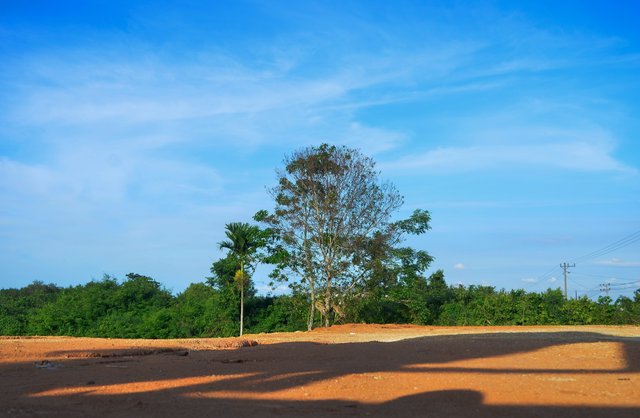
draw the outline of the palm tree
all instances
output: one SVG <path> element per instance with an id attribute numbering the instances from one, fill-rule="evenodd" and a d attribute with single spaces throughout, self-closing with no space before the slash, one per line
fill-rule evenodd
<path id="1" fill-rule="evenodd" d="M 244 296 L 244 290 L 250 276 L 246 271 L 253 268 L 253 264 L 255 254 L 262 244 L 261 230 L 257 227 L 247 223 L 234 222 L 225 225 L 225 233 L 228 239 L 219 243 L 219 250 L 227 249 L 229 254 L 237 260 L 239 267 L 234 277 L 236 282 L 240 289 L 240 336 L 243 336 Z"/>

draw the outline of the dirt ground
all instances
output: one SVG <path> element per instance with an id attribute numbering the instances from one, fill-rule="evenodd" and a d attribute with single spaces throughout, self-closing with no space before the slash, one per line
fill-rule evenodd
<path id="1" fill-rule="evenodd" d="M 240 339 L 133 340 L 47 337 L 0 337 L 0 417 L 45 417 L 128 416 L 287 417 L 357 416 L 442 417 L 470 416 L 479 417 L 601 417 L 640 417 L 640 327 L 587 326 L 583 327 L 428 327 L 384 325 L 345 325 L 305 332 L 247 335 Z"/>

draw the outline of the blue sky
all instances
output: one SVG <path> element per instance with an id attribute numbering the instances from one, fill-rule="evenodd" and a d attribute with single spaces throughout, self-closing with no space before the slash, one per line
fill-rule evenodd
<path id="1" fill-rule="evenodd" d="M 222 255 L 217 249 L 226 222 L 248 221 L 256 210 L 274 206 L 265 189 L 273 184 L 284 155 L 298 148 L 327 142 L 359 148 L 377 161 L 383 179 L 392 181 L 406 198 L 399 219 L 419 207 L 432 212 L 432 232 L 407 242 L 434 255 L 433 269 L 444 269 L 447 282 L 540 290 L 561 285 L 560 262 L 570 262 L 630 235 L 619 249 L 580 259 L 570 276 L 569 292 L 596 296 L 599 283 L 640 283 L 640 244 L 633 236 L 640 228 L 640 2 L 427 2 L 380 1 L 292 2 L 287 1 L 183 2 L 25 2 L 4 0 L 0 6 L 0 287 L 19 287 L 38 279 L 66 286 L 101 278 L 104 273 L 122 277 L 130 271 L 152 276 L 176 293 L 208 276 L 211 263 Z M 256 274 L 257 288 L 267 292 L 264 268 Z"/>

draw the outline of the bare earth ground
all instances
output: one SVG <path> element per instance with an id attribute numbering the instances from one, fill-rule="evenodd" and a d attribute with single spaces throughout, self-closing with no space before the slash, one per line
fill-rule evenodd
<path id="1" fill-rule="evenodd" d="M 249 335 L 239 339 L 135 340 L 45 337 L 20 338 L 0 337 L 0 417 L 41 416 L 45 417 L 106 416 L 128 417 L 149 416 L 279 417 L 368 416 L 579 417 L 640 417 L 640 327 L 587 326 L 583 327 L 429 327 L 378 325 L 344 325 L 307 332 Z"/>

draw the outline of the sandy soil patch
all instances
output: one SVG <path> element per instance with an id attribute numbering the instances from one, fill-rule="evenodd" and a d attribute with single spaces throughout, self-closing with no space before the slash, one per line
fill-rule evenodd
<path id="1" fill-rule="evenodd" d="M 387 325 L 345 325 L 305 332 L 247 335 L 242 338 L 166 340 L 130 340 L 54 337 L 13 338 L 0 336 L 0 416 L 132 416 L 218 416 L 223 417 L 304 416 L 526 416 L 537 417 L 640 416 L 640 328 L 599 326 L 579 327 L 430 327 Z"/>

